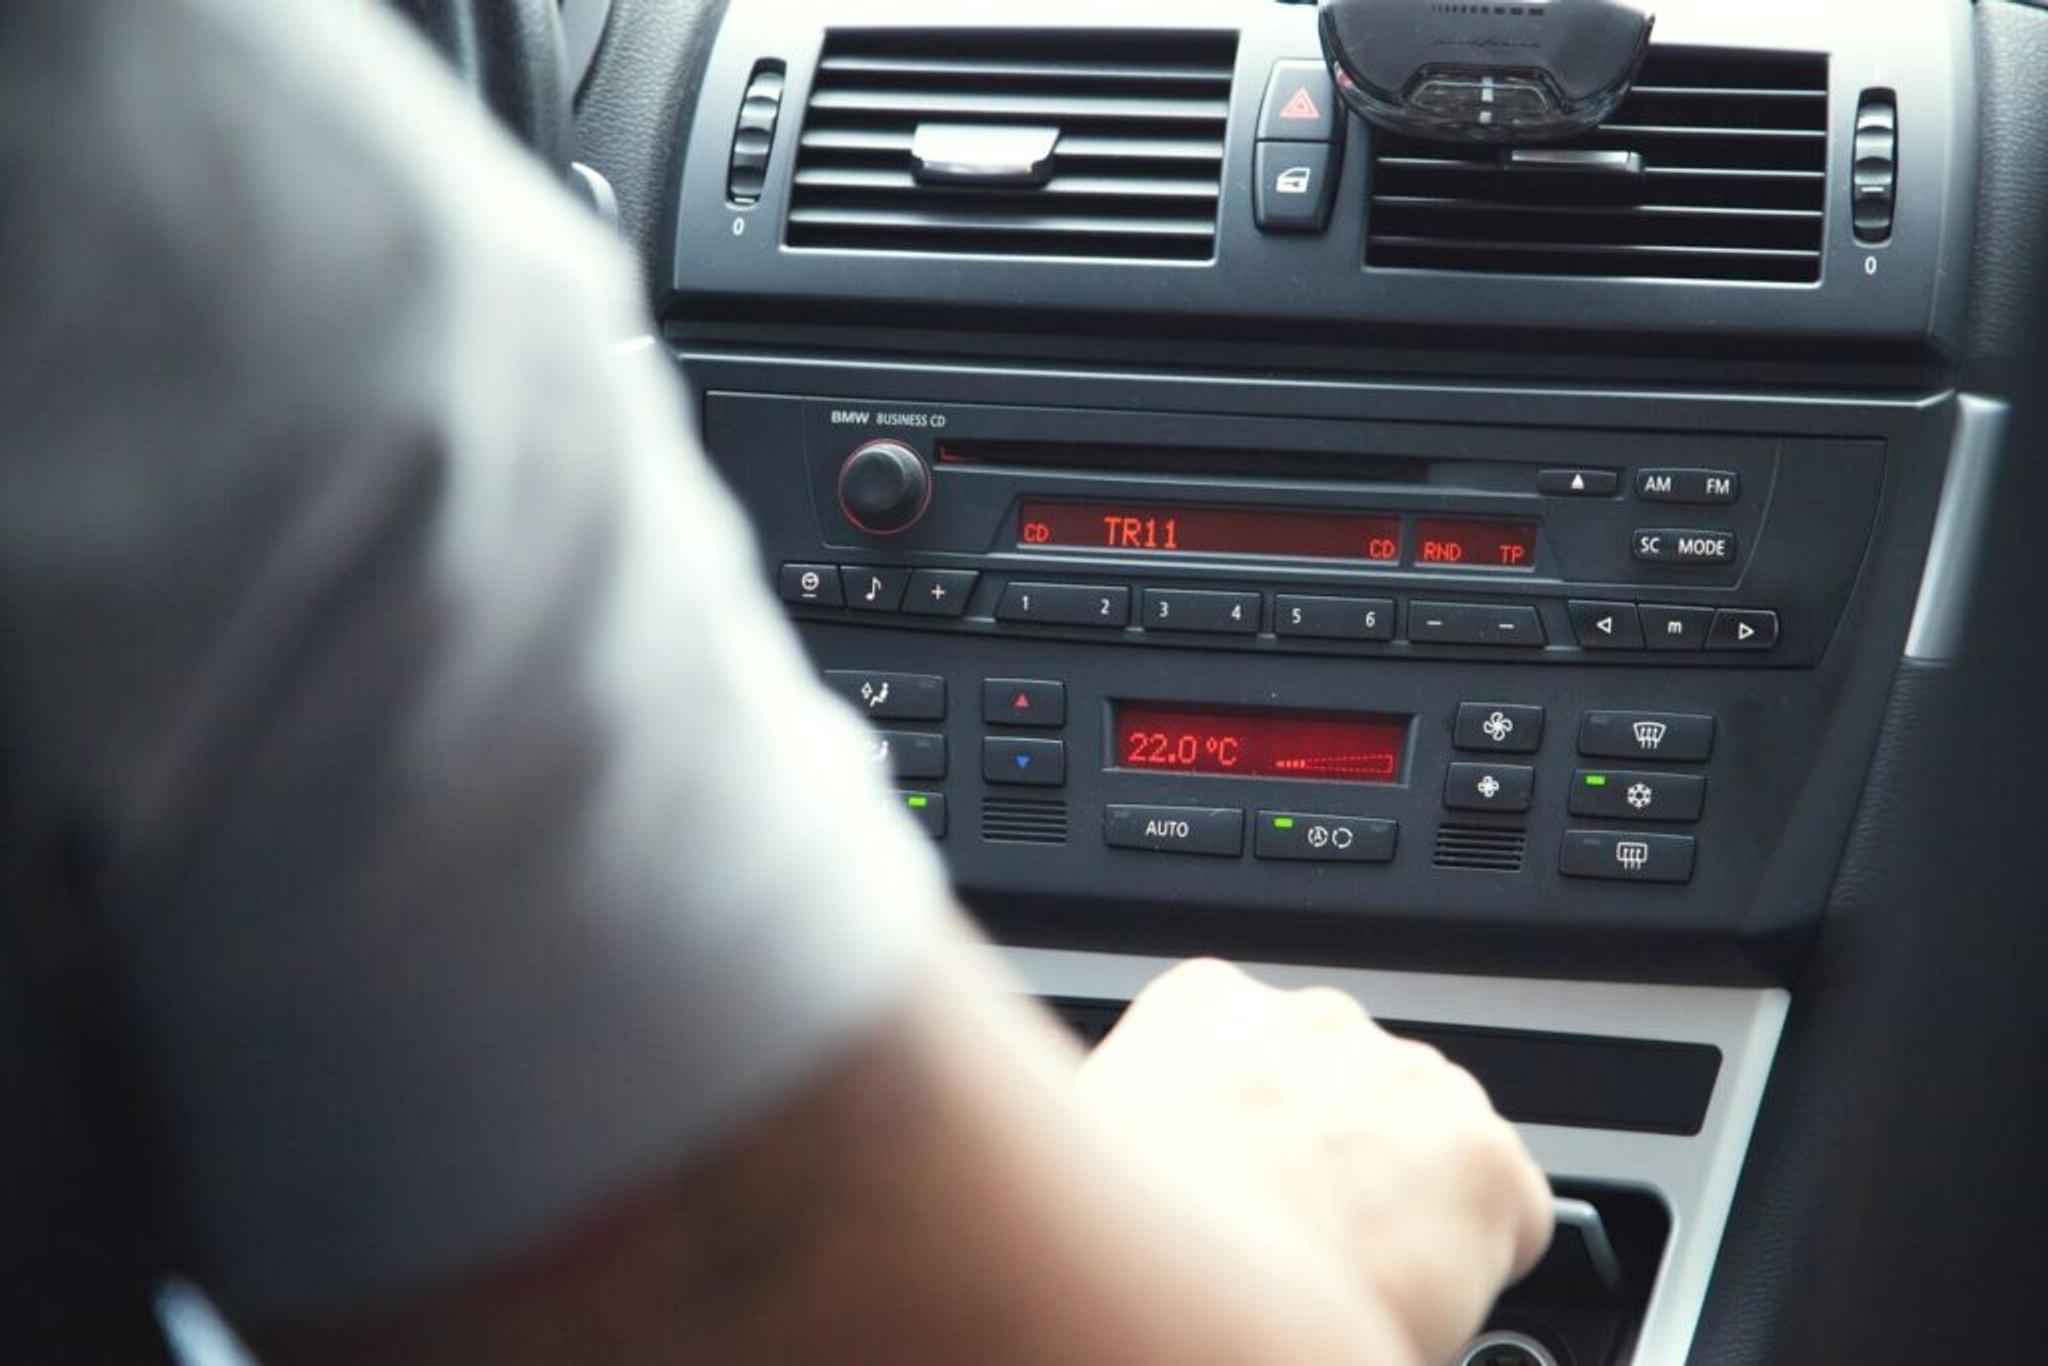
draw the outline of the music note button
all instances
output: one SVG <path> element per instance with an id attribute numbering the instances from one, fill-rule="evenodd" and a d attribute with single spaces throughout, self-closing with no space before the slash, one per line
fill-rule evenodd
<path id="1" fill-rule="evenodd" d="M 850 565 L 841 567 L 845 605 L 857 610 L 880 612 L 895 612 L 901 607 L 910 573 L 907 569 Z"/>

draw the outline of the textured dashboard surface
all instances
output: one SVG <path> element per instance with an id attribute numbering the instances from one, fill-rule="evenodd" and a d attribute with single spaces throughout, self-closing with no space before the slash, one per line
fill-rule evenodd
<path id="1" fill-rule="evenodd" d="M 686 116 L 726 0 L 615 0 L 610 22 L 576 110 L 577 156 L 607 176 L 618 198 L 621 230 L 648 280 L 658 280 L 667 272 L 670 241 L 667 232 Z"/>
<path id="2" fill-rule="evenodd" d="M 1903 665 L 1858 822 L 1809 971 L 1799 987 L 1692 1361 L 1698 1366 L 1753 1366 L 1761 1362 L 1981 1360 L 2028 1345 L 2039 1333 L 2038 1287 L 2048 1280 L 2048 1183 L 2038 1137 L 2048 1116 L 2039 1058 L 2048 1018 L 2040 977 L 2048 952 L 2038 851 L 2048 803 L 2037 776 L 2048 767 L 2048 731 L 2038 725 L 2043 664 L 2037 518 L 2048 503 L 2048 401 L 2037 381 L 2048 362 L 2041 228 L 2048 212 L 2048 11 L 1993 0 L 1978 6 L 1982 141 L 1968 380 L 2012 402 L 1995 503 L 1970 596 L 1970 636 L 1954 665 Z"/>

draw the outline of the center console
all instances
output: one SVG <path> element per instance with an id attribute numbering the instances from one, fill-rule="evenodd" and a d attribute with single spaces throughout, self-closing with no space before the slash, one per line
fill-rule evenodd
<path id="1" fill-rule="evenodd" d="M 1686 1358 L 1792 987 L 1828 896 L 1901 651 L 1959 608 L 1921 580 L 1952 447 L 1972 439 L 1945 369 L 1961 313 L 1971 140 L 1967 17 L 1881 27 L 1856 5 L 1663 5 L 1637 87 L 1600 126 L 1543 156 L 1503 157 L 1382 133 L 1342 114 L 1320 58 L 1312 6 L 1205 0 L 1112 13 L 1062 0 L 1006 15 L 917 0 L 844 5 L 732 0 L 697 93 L 678 197 L 666 327 L 713 457 L 757 524 L 762 563 L 827 684 L 872 724 L 872 754 L 1024 981 L 1086 1033 L 1175 956 L 1226 954 L 1277 983 L 1333 982 L 1475 1071 L 1567 1194 L 1619 1250 L 1511 1293 L 1494 1329 L 1573 1366 Z"/>

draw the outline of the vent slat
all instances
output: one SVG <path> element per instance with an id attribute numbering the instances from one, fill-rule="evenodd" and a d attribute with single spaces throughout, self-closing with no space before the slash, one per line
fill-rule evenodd
<path id="1" fill-rule="evenodd" d="M 1511 167 L 1497 154 L 1392 136 L 1376 136 L 1366 257 L 1370 268 L 1769 283 L 1814 283 L 1820 276 L 1827 227 L 1827 59 L 1817 56 L 1652 47 L 1642 77 L 1610 121 L 1558 148 L 1633 153 L 1643 163 L 1640 175 Z"/>
<path id="2" fill-rule="evenodd" d="M 1785 88 L 1781 89 L 1639 84 L 1631 87 L 1630 98 L 1655 97 L 1680 97 L 1688 99 L 1727 100 L 1801 100 L 1824 101 L 1827 95 L 1824 89 Z"/>
<path id="3" fill-rule="evenodd" d="M 856 227 L 874 229 L 929 229 L 937 231 L 1013 234 L 1030 233 L 1066 235 L 1104 233 L 1125 233 L 1150 236 L 1206 239 L 1213 231 L 1213 222 L 1201 219 L 1156 219 L 1089 216 L 1076 214 L 950 213 L 926 210 L 808 207 L 791 211 L 791 225 Z"/>
<path id="4" fill-rule="evenodd" d="M 1082 133 L 1063 135 L 1055 151 L 1062 162 L 1069 160 L 1109 161 L 1136 160 L 1148 162 L 1209 163 L 1220 166 L 1225 149 L 1221 139 L 1120 137 Z M 807 129 L 798 141 L 801 150 L 811 153 L 841 153 L 888 158 L 907 158 L 913 146 L 914 130 L 908 126 L 898 128 L 848 127 Z"/>
<path id="5" fill-rule="evenodd" d="M 1236 47 L 1235 35 L 1199 33 L 1097 34 L 1033 31 L 859 30 L 829 34 L 800 136 L 785 233 L 790 248 L 1098 258 L 1203 262 L 1213 257 Z M 1015 124 L 1058 129 L 1050 173 L 1041 184 L 983 186 L 922 181 L 912 152 L 920 125 Z"/>
<path id="6" fill-rule="evenodd" d="M 1069 118 L 1102 121 L 1152 121 L 1214 123 L 1228 119 L 1227 100 L 1151 99 L 1135 96 L 1072 96 L 1048 94 L 1015 95 L 880 89 L 820 90 L 810 102 L 815 112 L 896 113 L 976 119 L 1044 120 Z"/>
<path id="7" fill-rule="evenodd" d="M 1444 196 L 1412 195 L 1380 195 L 1376 202 L 1388 205 L 1426 209 L 1440 208 L 1492 214 L 1591 215 L 1623 217 L 1666 216 L 1700 216 L 1736 219 L 1817 220 L 1824 215 L 1818 209 L 1783 209 L 1747 206 L 1732 207 L 1689 204 L 1539 204 L 1522 202 L 1477 200 Z"/>
<path id="8" fill-rule="evenodd" d="M 1044 186 L 1028 192 L 1032 197 L 1075 198 L 1142 198 L 1168 200 L 1194 200 L 1212 206 L 1220 190 L 1217 180 L 1157 179 L 1077 175 L 1056 176 Z M 902 192 L 921 196 L 930 192 L 911 172 L 895 170 L 811 166 L 797 172 L 796 185 L 807 188 L 855 190 L 866 192 Z"/>
<path id="9" fill-rule="evenodd" d="M 1068 817 L 1065 802 L 989 797 L 983 801 L 981 832 L 985 842 L 1053 845 L 1064 844 L 1068 837 Z"/>
<path id="10" fill-rule="evenodd" d="M 820 71 L 834 77 L 853 72 L 865 77 L 883 75 L 950 81 L 955 80 L 1045 81 L 1050 82 L 1097 81 L 1107 83 L 1230 85 L 1230 72 L 1201 67 L 1154 66 L 1067 61 L 1047 63 L 992 60 L 965 60 L 942 57 L 898 56 L 864 56 L 847 54 L 827 56 L 820 63 Z"/>

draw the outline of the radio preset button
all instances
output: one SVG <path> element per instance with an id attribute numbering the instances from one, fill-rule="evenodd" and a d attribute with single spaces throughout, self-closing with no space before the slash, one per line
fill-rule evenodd
<path id="1" fill-rule="evenodd" d="M 1263 602 L 1262 595 L 1254 592 L 1230 592 L 1172 589 L 1146 589 L 1142 599 L 1142 623 L 1148 630 L 1256 634 L 1260 627 Z"/>
<path id="2" fill-rule="evenodd" d="M 983 739 L 983 776 L 985 781 L 995 784 L 1053 787 L 1064 785 L 1066 774 L 1066 749 L 1064 741 L 1056 739 L 1001 737 L 988 737 Z"/>
<path id="3" fill-rule="evenodd" d="M 1388 599 L 1282 594 L 1275 597 L 1274 628 L 1276 635 L 1328 639 L 1379 642 L 1392 641 L 1394 634 L 1394 602 Z"/>
<path id="4" fill-rule="evenodd" d="M 1759 609 L 1720 609 L 1715 613 L 1706 645 L 1710 650 L 1767 651 L 1776 647 L 1779 636 L 1779 618 L 1775 611 Z"/>
<path id="5" fill-rule="evenodd" d="M 1569 877 L 1657 883 L 1685 883 L 1691 880 L 1697 848 L 1693 836 L 1598 830 L 1567 830 L 1560 855 L 1560 872 Z"/>
<path id="6" fill-rule="evenodd" d="M 1710 608 L 1675 606 L 1644 605 L 1639 608 L 1646 644 L 1649 649 L 1663 651 L 1697 651 L 1704 647 L 1714 616 L 1714 610 Z"/>
<path id="7" fill-rule="evenodd" d="M 1539 648 L 1547 642 L 1538 611 L 1530 605 L 1495 605 L 1472 603 L 1415 601 L 1408 606 L 1408 640 L 1420 644 L 1486 645 Z"/>
<path id="8" fill-rule="evenodd" d="M 1636 481 L 1636 490 L 1639 497 L 1648 501 L 1710 505 L 1735 503 L 1739 495 L 1740 481 L 1738 473 L 1723 470 L 1666 468 L 1639 470 Z"/>
<path id="9" fill-rule="evenodd" d="M 874 719 L 901 720 L 942 720 L 947 710 L 946 682 L 943 676 L 854 670 L 827 670 L 824 675 L 827 686 L 846 699 L 865 715 Z"/>
<path id="10" fill-rule="evenodd" d="M 1054 583 L 1011 582 L 1005 589 L 995 611 L 997 620 L 1007 622 L 1124 628 L 1129 622 L 1131 590 L 1125 586 L 1107 586 Z"/>
<path id="11" fill-rule="evenodd" d="M 1710 758 L 1717 727 L 1713 716 L 1635 711 L 1603 710 L 1587 712 L 1582 719 L 1579 736 L 1579 752 L 1585 756 L 1609 758 L 1649 758 L 1682 762 L 1700 762 Z"/>
<path id="12" fill-rule="evenodd" d="M 1456 762 L 1449 766 L 1443 801 L 1447 808 L 1468 811 L 1527 812 L 1532 804 L 1535 769 L 1527 765 Z"/>
<path id="13" fill-rule="evenodd" d="M 1105 807 L 1104 841 L 1111 847 L 1232 857 L 1242 854 L 1244 814 L 1243 809 L 1114 804 Z"/>
<path id="14" fill-rule="evenodd" d="M 1537 477 L 1537 490 L 1541 495 L 1572 497 L 1605 497 L 1614 495 L 1619 489 L 1620 477 L 1617 471 L 1611 469 L 1591 468 L 1557 468 L 1539 470 Z"/>
<path id="15" fill-rule="evenodd" d="M 1468 702 L 1460 704 L 1454 728 L 1454 745 L 1459 750 L 1522 754 L 1535 753 L 1539 749 L 1544 728 L 1545 710 L 1538 706 Z"/>
<path id="16" fill-rule="evenodd" d="M 877 729 L 870 737 L 868 754 L 872 762 L 887 769 L 895 779 L 944 779 L 947 771 L 947 741 L 942 734 Z"/>
<path id="17" fill-rule="evenodd" d="M 1633 604 L 1601 601 L 1571 600 L 1567 606 L 1576 637 L 1581 647 L 1590 650 L 1634 650 L 1643 648 L 1643 637 L 1637 609 Z"/>
<path id="18" fill-rule="evenodd" d="M 1641 562 L 1692 565 L 1719 565 L 1733 563 L 1736 553 L 1736 538 L 1733 532 L 1722 530 L 1647 528 L 1634 531 L 1632 541 L 1632 557 Z"/>
<path id="19" fill-rule="evenodd" d="M 900 607 L 909 578 L 909 571 L 901 568 L 881 568 L 866 566 L 843 566 L 841 571 L 846 605 L 862 611 L 894 612 Z"/>
<path id="20" fill-rule="evenodd" d="M 1629 770 L 1580 770 L 1574 774 L 1568 800 L 1568 813 L 1574 816 L 1665 822 L 1692 822 L 1701 818 L 1707 781 L 1705 776 Z"/>
<path id="21" fill-rule="evenodd" d="M 983 681 L 982 689 L 982 712 L 984 721 L 991 724 L 1021 727 L 1058 728 L 1064 724 L 1066 708 L 1065 685 L 1056 681 L 994 678 Z"/>
<path id="22" fill-rule="evenodd" d="M 844 600 L 841 589 L 841 575 L 838 567 L 833 565 L 793 563 L 782 565 L 779 576 L 779 591 L 783 600 L 790 603 L 820 606 L 841 606 Z"/>
<path id="23" fill-rule="evenodd" d="M 958 617 L 964 614 L 979 576 L 978 571 L 958 570 L 918 569 L 911 575 L 901 608 L 906 614 L 939 617 Z"/>
<path id="24" fill-rule="evenodd" d="M 1273 860 L 1384 863 L 1394 859 L 1400 827 L 1394 820 L 1292 812 L 1262 811 L 1257 814 L 1254 842 L 1254 857 Z"/>

